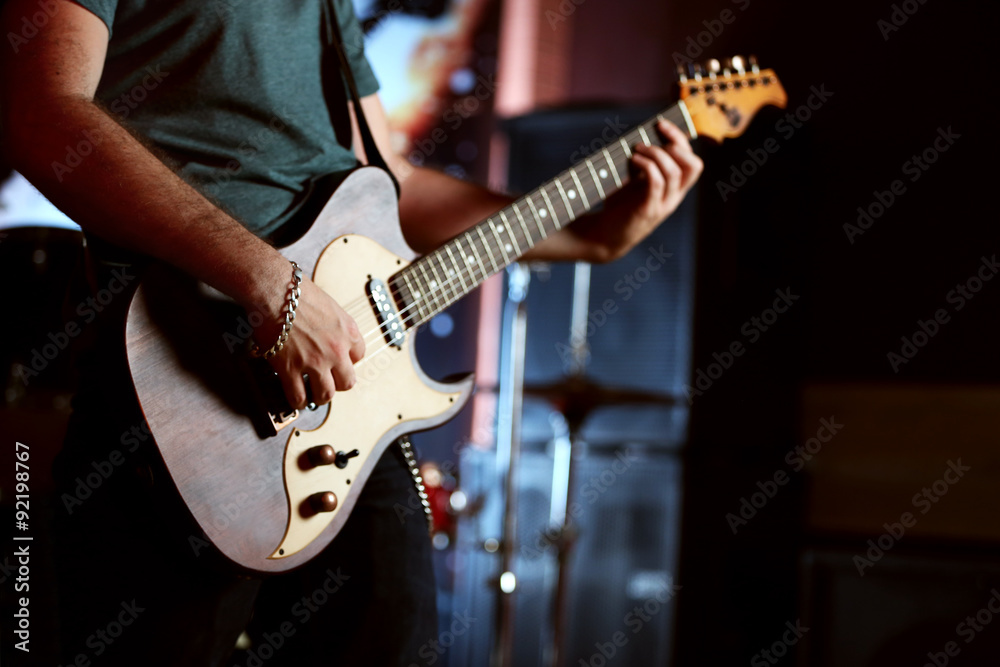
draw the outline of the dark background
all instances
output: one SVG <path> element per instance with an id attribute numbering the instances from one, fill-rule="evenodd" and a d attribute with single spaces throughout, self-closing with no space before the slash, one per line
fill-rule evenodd
<path id="1" fill-rule="evenodd" d="M 741 334 L 742 324 L 772 304 L 775 289 L 789 289 L 801 299 L 692 405 L 685 453 L 675 665 L 744 664 L 781 637 L 785 623 L 803 619 L 811 629 L 796 658 L 785 656 L 780 664 L 918 664 L 955 637 L 955 625 L 984 605 L 998 580 L 1000 526 L 995 519 L 1000 475 L 996 457 L 999 280 L 990 281 L 958 312 L 945 296 L 1000 250 L 994 209 L 995 12 L 989 3 L 802 2 L 755 0 L 743 5 L 715 0 L 699 3 L 585 0 L 572 13 L 574 102 L 632 105 L 665 102 L 673 97 L 673 57 L 727 8 L 737 16 L 705 49 L 704 57 L 753 53 L 777 73 L 789 95 L 789 110 L 763 109 L 743 137 L 718 146 L 697 142 L 707 164 L 698 195 L 693 369 L 704 369 Z M 29 321 L 43 334 L 58 328 L 60 316 L 24 296 L 33 289 L 55 289 L 43 274 L 27 274 L 38 240 L 0 242 L 6 363 L 24 359 L 17 354 L 38 342 L 14 323 Z M 967 481 L 956 487 L 862 579 L 851 559 L 911 506 L 911 496 L 940 476 L 947 460 L 960 457 L 974 468 Z M 778 470 L 789 470 L 784 455 L 816 432 L 819 417 L 844 411 L 844 432 L 734 536 L 724 518 Z M 26 396 L 8 378 L 4 427 L 33 423 L 40 441 L 59 429 L 46 415 L 65 413 L 63 357 Z M 886 357 L 941 307 L 952 319 L 896 373 Z M 898 178 L 907 191 L 852 245 L 842 229 Z M 901 171 L 903 163 L 932 144 L 940 128 L 950 128 L 961 137 L 916 183 Z M 724 202 L 716 185 L 773 136 L 781 148 Z M 782 136 L 774 125 L 806 102 L 814 85 L 834 93 L 790 139 Z M 953 664 L 994 664 L 1000 623 L 994 620 Z M 876 649 L 851 662 L 833 662 L 829 647 L 850 645 L 866 632 L 881 633 Z M 917 11 L 885 39 L 878 25 L 903 4 Z M 75 261 L 73 254 L 58 250 L 59 265 Z M 905 616 L 893 604 L 918 610 L 917 616 Z M 875 480 L 859 488 L 858 476 Z"/>

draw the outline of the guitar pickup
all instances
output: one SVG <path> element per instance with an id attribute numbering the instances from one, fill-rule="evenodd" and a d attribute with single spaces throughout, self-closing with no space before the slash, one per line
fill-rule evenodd
<path id="1" fill-rule="evenodd" d="M 388 289 L 385 283 L 379 279 L 372 279 L 366 284 L 371 304 L 374 310 L 385 340 L 390 345 L 400 349 L 405 336 L 405 328 Z"/>

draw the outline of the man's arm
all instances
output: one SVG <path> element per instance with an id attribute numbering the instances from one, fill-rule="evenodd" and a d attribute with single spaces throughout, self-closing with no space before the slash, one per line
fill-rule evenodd
<path id="1" fill-rule="evenodd" d="M 290 262 L 183 181 L 93 101 L 103 68 L 109 36 L 105 24 L 89 11 L 68 0 L 56 0 L 56 10 L 36 36 L 12 50 L 4 50 L 2 77 L 3 144 L 11 164 L 83 228 L 116 244 L 167 261 L 232 297 L 246 309 L 263 313 L 266 321 L 254 334 L 264 348 L 277 338 L 291 273 Z M 282 352 L 271 360 L 292 405 L 301 408 L 307 400 L 302 375 L 308 373 L 314 400 L 322 404 L 330 400 L 335 390 L 349 388 L 355 381 L 353 363 L 362 357 L 365 348 L 356 323 L 328 296 L 306 278 L 293 332 Z M 19 31 L 22 18 L 38 11 L 36 0 L 9 0 L 3 10 L 2 33 Z M 87 141 L 91 150 L 81 165 L 67 173 L 54 171 L 52 164 L 65 161 L 67 146 L 76 146 Z"/>
<path id="2" fill-rule="evenodd" d="M 541 242 L 522 257 L 526 260 L 581 260 L 602 263 L 620 258 L 644 239 L 677 208 L 702 171 L 702 162 L 694 153 L 686 136 L 672 124 L 661 122 L 659 128 L 665 139 L 665 147 L 635 146 L 632 179 L 624 188 L 609 198 L 600 214 L 585 216 Z M 512 199 L 477 185 L 456 179 L 434 170 L 413 166 L 391 150 L 386 115 L 376 94 L 362 99 L 362 106 L 374 138 L 384 158 L 401 184 L 400 217 L 404 235 L 415 251 L 426 253 L 507 205 Z M 356 140 L 355 151 L 360 150 Z"/>

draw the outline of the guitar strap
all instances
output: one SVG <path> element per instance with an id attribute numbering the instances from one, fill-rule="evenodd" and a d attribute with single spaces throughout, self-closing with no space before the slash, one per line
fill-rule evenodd
<path id="1" fill-rule="evenodd" d="M 360 131 L 362 142 L 369 165 L 379 167 L 388 173 L 396 189 L 397 197 L 400 193 L 400 186 L 398 182 L 379 151 L 370 131 L 361 103 L 361 99 L 353 76 L 352 69 L 346 55 L 341 31 L 335 8 L 335 1 L 326 3 L 330 10 L 327 16 L 328 26 L 334 49 L 337 54 L 341 73 L 347 85 L 350 96 L 354 103 L 354 108 Z"/>

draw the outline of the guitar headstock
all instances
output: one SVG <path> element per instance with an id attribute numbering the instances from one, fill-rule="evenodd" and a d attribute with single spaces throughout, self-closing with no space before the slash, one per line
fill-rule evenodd
<path id="1" fill-rule="evenodd" d="M 704 65 L 678 66 L 680 98 L 690 115 L 695 129 L 699 135 L 709 137 L 718 142 L 741 135 L 758 110 L 764 106 L 771 105 L 784 108 L 787 102 L 787 95 L 773 70 L 760 70 L 753 55 L 747 59 L 737 56 L 721 63 L 717 60 L 710 60 Z"/>

